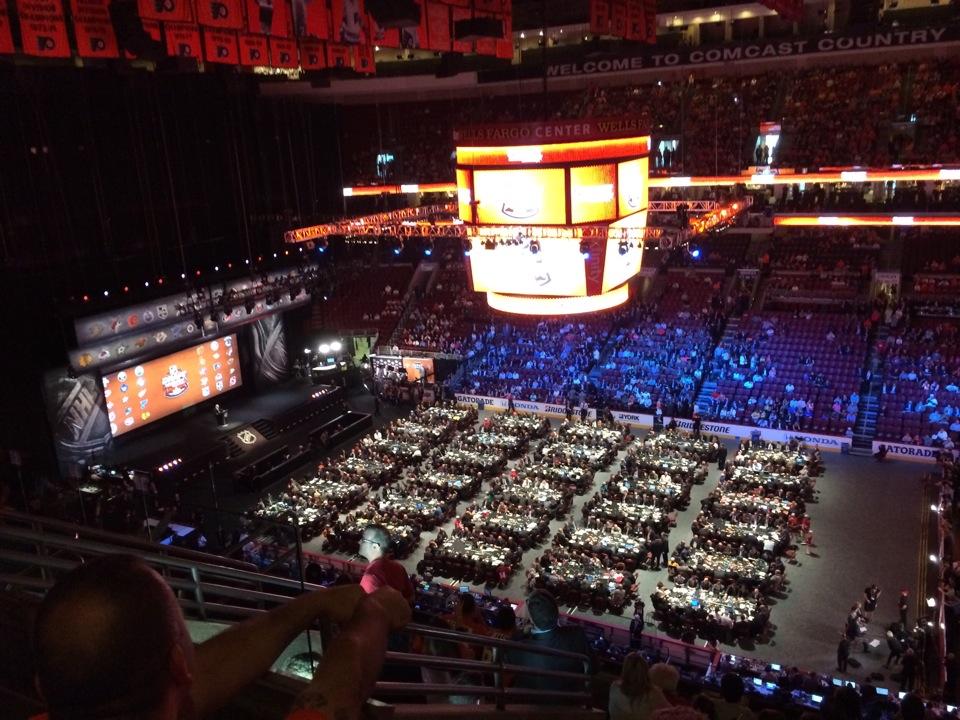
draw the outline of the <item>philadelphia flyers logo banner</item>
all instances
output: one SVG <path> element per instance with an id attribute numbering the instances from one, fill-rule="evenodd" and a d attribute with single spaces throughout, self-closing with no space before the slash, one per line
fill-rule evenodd
<path id="1" fill-rule="evenodd" d="M 24 54 L 41 57 L 55 57 L 66 58 L 71 56 L 71 52 L 61 0 L 17 0 L 17 11 L 19 16 L 22 46 Z"/>
<path id="2" fill-rule="evenodd" d="M 309 37 L 319 39 L 328 39 L 330 35 L 330 13 L 324 0 L 291 0 L 294 35 L 299 38 Z"/>
<path id="3" fill-rule="evenodd" d="M 190 0 L 138 0 L 138 9 L 141 19 L 159 20 L 169 22 L 190 22 L 194 19 Z"/>
<path id="4" fill-rule="evenodd" d="M 193 58 L 199 62 L 203 59 L 203 55 L 200 29 L 197 25 L 190 23 L 173 23 L 165 25 L 167 54 L 172 57 Z"/>
<path id="5" fill-rule="evenodd" d="M 226 64 L 239 65 L 240 61 L 238 44 L 236 34 L 232 32 L 204 28 L 203 35 L 205 50 L 205 57 L 208 62 Z"/>
<path id="6" fill-rule="evenodd" d="M 309 39 L 302 39 L 300 42 L 300 57 L 301 67 L 305 70 L 320 70 L 326 68 L 326 51 L 323 42 Z"/>
<path id="7" fill-rule="evenodd" d="M 277 68 L 294 69 L 299 67 L 299 61 L 296 42 L 292 40 L 284 39 L 271 38 L 269 42 L 271 63 L 272 67 Z"/>
<path id="8" fill-rule="evenodd" d="M 351 47 L 345 45 L 334 43 L 327 43 L 327 59 L 329 68 L 336 68 L 351 69 L 353 68 Z"/>
<path id="9" fill-rule="evenodd" d="M 15 51 L 10 24 L 8 10 L 6 0 L 0 0 L 0 54 L 13 54 Z"/>
<path id="10" fill-rule="evenodd" d="M 241 34 L 239 37 L 239 48 L 241 65 L 248 66 L 264 66 L 269 64 L 269 49 L 267 36 Z"/>
<path id="11" fill-rule="evenodd" d="M 244 23 L 242 0 L 196 0 L 197 21 L 203 26 L 237 30 L 243 29 Z"/>
<path id="12" fill-rule="evenodd" d="M 82 57 L 101 58 L 119 58 L 119 50 L 114 31 L 109 14 L 109 0 L 71 0 L 71 11 L 78 54 Z"/>

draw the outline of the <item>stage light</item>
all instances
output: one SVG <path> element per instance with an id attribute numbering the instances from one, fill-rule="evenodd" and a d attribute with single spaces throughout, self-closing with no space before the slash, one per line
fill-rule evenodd
<path id="1" fill-rule="evenodd" d="M 935 504 L 931 504 L 930 507 L 931 511 L 940 513 L 939 512 L 939 507 Z"/>
<path id="2" fill-rule="evenodd" d="M 217 272 L 219 272 L 219 267 L 218 265 L 214 267 L 214 271 Z"/>
<path id="3" fill-rule="evenodd" d="M 934 563 L 938 563 L 938 557 L 934 554 L 930 553 L 929 558 L 930 562 Z"/>
<path id="4" fill-rule="evenodd" d="M 690 248 L 689 252 L 691 257 L 695 260 L 700 259 L 702 252 L 700 248 L 696 246 Z"/>
<path id="5" fill-rule="evenodd" d="M 303 351 L 305 355 L 309 355 L 311 351 L 310 350 L 309 348 L 304 348 L 304 351 Z"/>
<path id="6" fill-rule="evenodd" d="M 321 354 L 325 354 L 329 352 L 330 350 L 330 345 L 326 343 L 322 343 L 321 345 L 320 343 L 318 350 Z"/>
<path id="7" fill-rule="evenodd" d="M 129 291 L 129 286 L 124 285 L 123 290 L 126 293 L 130 292 Z"/>
<path id="8" fill-rule="evenodd" d="M 186 274 L 185 273 L 181 273 L 181 279 L 185 279 L 186 278 Z"/>
<path id="9" fill-rule="evenodd" d="M 244 260 L 245 264 L 249 265 L 250 263 L 250 262 L 249 258 Z"/>
<path id="10" fill-rule="evenodd" d="M 109 290 L 104 290 L 103 293 L 104 296 L 107 297 L 109 296 Z"/>
<path id="11" fill-rule="evenodd" d="M 936 607 L 937 603 L 936 599 L 933 597 L 928 597 L 926 601 L 926 603 L 929 608 L 933 608 Z"/>
<path id="12" fill-rule="evenodd" d="M 316 245 L 318 253 L 325 253 L 328 247 L 328 242 L 326 238 L 322 238 L 318 240 Z"/>
<path id="13" fill-rule="evenodd" d="M 335 352 L 339 352 L 342 348 L 342 343 L 339 341 L 333 341 L 330 345 L 331 350 Z"/>
<path id="14" fill-rule="evenodd" d="M 198 269 L 197 271 L 196 269 L 195 275 L 199 277 L 201 275 L 201 271 Z"/>
<path id="15" fill-rule="evenodd" d="M 89 299 L 89 295 L 85 294 L 82 297 L 83 302 L 88 302 L 90 298 Z"/>

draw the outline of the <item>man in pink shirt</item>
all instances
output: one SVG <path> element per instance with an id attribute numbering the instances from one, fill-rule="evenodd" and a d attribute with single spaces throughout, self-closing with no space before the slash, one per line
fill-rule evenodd
<path id="1" fill-rule="evenodd" d="M 370 525 L 365 529 L 360 543 L 359 554 L 369 562 L 360 582 L 361 586 L 365 592 L 372 593 L 382 587 L 390 587 L 398 591 L 412 605 L 414 598 L 414 590 L 406 570 L 402 564 L 390 557 L 390 538 L 389 531 L 381 525 Z"/>

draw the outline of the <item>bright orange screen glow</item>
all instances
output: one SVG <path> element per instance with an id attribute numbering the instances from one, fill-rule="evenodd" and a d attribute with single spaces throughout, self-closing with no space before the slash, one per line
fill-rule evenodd
<path id="1" fill-rule="evenodd" d="M 649 149 L 649 136 L 618 139 L 534 145 L 485 147 L 466 146 L 457 148 L 457 165 L 478 166 L 482 165 L 503 167 L 512 164 L 543 164 L 612 159 L 647 154 Z"/>
<path id="2" fill-rule="evenodd" d="M 629 299 L 628 285 L 623 285 L 608 293 L 585 297 L 567 297 L 555 298 L 533 297 L 521 297 L 487 292 L 487 304 L 493 309 L 508 313 L 526 315 L 570 315 L 597 312 L 619 306 Z"/>
<path id="3" fill-rule="evenodd" d="M 239 387 L 242 383 L 236 335 L 231 334 L 104 376 L 102 380 L 108 416 L 112 434 L 118 436 L 180 411 L 191 406 Z"/>
<path id="4" fill-rule="evenodd" d="M 473 223 L 472 210 L 472 205 L 471 182 L 472 170 L 456 170 L 458 201 L 458 217 L 465 222 L 469 223 Z"/>
<path id="5" fill-rule="evenodd" d="M 571 185 L 571 219 L 574 224 L 609 220 L 616 217 L 616 200 L 615 193 L 616 181 L 614 164 L 592 166 L 576 167 L 570 169 Z"/>
<path id="6" fill-rule="evenodd" d="M 648 158 L 640 158 L 618 164 L 618 186 L 619 212 L 621 216 L 627 216 L 644 209 L 648 208 Z"/>
<path id="7" fill-rule="evenodd" d="M 484 170 L 474 172 L 474 189 L 477 206 L 477 222 L 487 224 L 562 224 L 566 221 L 565 204 L 564 173 L 561 168 L 552 169 L 502 170 Z"/>

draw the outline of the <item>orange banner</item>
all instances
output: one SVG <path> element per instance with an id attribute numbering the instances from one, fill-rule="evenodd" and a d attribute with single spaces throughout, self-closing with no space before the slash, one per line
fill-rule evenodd
<path id="1" fill-rule="evenodd" d="M 426 3 L 428 35 L 426 48 L 437 51 L 450 51 L 451 44 L 450 8 L 438 2 L 432 0 Z"/>
<path id="2" fill-rule="evenodd" d="M 205 57 L 208 62 L 238 65 L 240 62 L 239 51 L 236 32 L 225 31 L 203 28 L 205 51 Z"/>
<path id="3" fill-rule="evenodd" d="M 19 17 L 22 47 L 24 54 L 41 57 L 71 57 L 71 52 L 61 0 L 17 0 L 17 9 Z"/>
<path id="4" fill-rule="evenodd" d="M 0 0 L 0 54 L 11 54 L 15 52 L 6 0 Z"/>
<path id="5" fill-rule="evenodd" d="M 271 38 L 269 43 L 270 49 L 271 66 L 276 68 L 293 69 L 299 67 L 299 61 L 296 42 L 292 40 Z"/>
<path id="6" fill-rule="evenodd" d="M 374 47 L 370 45 L 359 45 L 354 49 L 355 55 L 355 62 L 354 69 L 358 72 L 364 74 L 376 74 Z"/>
<path id="7" fill-rule="evenodd" d="M 165 25 L 167 54 L 172 57 L 193 58 L 200 62 L 203 58 L 203 52 L 200 29 L 195 23 L 170 23 Z"/>
<path id="8" fill-rule="evenodd" d="M 78 54 L 82 57 L 101 58 L 119 58 L 119 51 L 115 34 L 109 15 L 109 0 L 71 0 L 71 11 Z"/>
<path id="9" fill-rule="evenodd" d="M 210 27 L 238 30 L 244 28 L 243 5 L 242 0 L 196 0 L 197 19 L 199 24 Z"/>
<path id="10" fill-rule="evenodd" d="M 452 26 L 454 30 L 453 38 L 453 51 L 464 53 L 469 53 L 473 51 L 473 45 L 472 41 L 456 40 L 456 36 L 455 32 L 456 22 L 472 18 L 472 14 L 470 8 L 458 7 L 451 8 L 452 18 Z"/>
<path id="11" fill-rule="evenodd" d="M 366 43 L 367 37 L 365 21 L 367 20 L 363 0 L 331 0 L 331 14 L 333 39 L 338 42 L 351 45 Z"/>
<path id="12" fill-rule="evenodd" d="M 351 47 L 337 43 L 327 43 L 327 63 L 330 68 L 339 68 L 352 69 L 352 58 Z"/>
<path id="13" fill-rule="evenodd" d="M 323 70 L 326 66 L 326 55 L 323 41 L 303 39 L 300 42 L 300 49 L 301 67 L 305 70 Z"/>
<path id="14" fill-rule="evenodd" d="M 141 18 L 147 20 L 159 20 L 167 22 L 188 22 L 194 20 L 191 0 L 138 0 L 138 11 Z"/>
<path id="15" fill-rule="evenodd" d="M 269 64 L 269 49 L 267 37 L 259 35 L 240 34 L 238 38 L 241 65 L 248 66 L 264 66 Z"/>
<path id="16" fill-rule="evenodd" d="M 330 38 L 330 13 L 326 3 L 321 0 L 291 0 L 294 34 L 297 38 L 312 38 L 324 40 Z"/>

